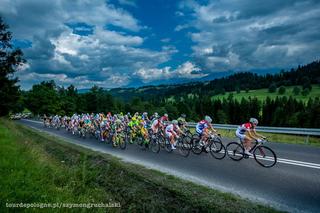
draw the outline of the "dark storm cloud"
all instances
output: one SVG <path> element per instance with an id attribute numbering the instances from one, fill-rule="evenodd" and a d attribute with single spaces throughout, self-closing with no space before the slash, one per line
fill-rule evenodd
<path id="1" fill-rule="evenodd" d="M 196 43 L 193 47 L 193 54 L 194 60 L 198 62 L 202 69 L 214 71 L 272 68 L 286 68 L 313 61 L 320 58 L 320 17 L 320 1 L 300 1 L 294 0 L 278 1 L 274 0 L 268 1 L 261 1 L 249 0 L 237 1 L 227 0 L 225 1 L 209 1 L 204 4 L 200 4 L 195 1 L 187 1 L 181 4 L 180 8 L 189 10 L 193 10 L 192 15 L 193 19 L 190 24 L 198 31 L 190 33 L 192 41 Z"/>

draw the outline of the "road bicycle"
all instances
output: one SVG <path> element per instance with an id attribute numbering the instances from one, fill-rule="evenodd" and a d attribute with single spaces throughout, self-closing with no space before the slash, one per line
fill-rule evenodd
<path id="1" fill-rule="evenodd" d="M 163 132 L 163 130 L 159 130 L 156 134 L 151 135 L 151 144 L 150 142 L 151 149 L 153 152 L 157 153 L 161 150 L 159 149 L 162 148 L 166 150 L 169 153 L 173 151 L 171 145 L 169 141 L 166 137 Z"/>
<path id="2" fill-rule="evenodd" d="M 177 145 L 176 146 L 180 154 L 185 157 L 188 157 L 190 153 L 190 151 L 192 148 L 192 137 L 189 136 L 189 134 L 185 134 L 187 135 L 183 135 L 179 137 L 177 141 Z"/>
<path id="3" fill-rule="evenodd" d="M 149 148 L 149 144 L 150 142 L 148 138 L 145 138 L 141 131 L 141 130 L 132 129 L 128 127 L 125 132 L 126 132 L 126 141 L 131 144 L 135 143 L 140 146 L 144 149 L 145 149 Z"/>
<path id="4" fill-rule="evenodd" d="M 126 135 L 123 131 L 115 132 L 117 131 L 113 130 L 109 133 L 112 140 L 112 146 L 114 147 L 118 147 L 122 149 L 126 149 L 126 141 L 127 141 L 126 137 L 127 133 Z"/>
<path id="5" fill-rule="evenodd" d="M 272 149 L 265 145 L 264 145 L 267 141 L 266 139 L 261 141 L 255 140 L 254 141 L 254 145 L 249 151 L 254 156 L 250 156 L 246 154 L 245 155 L 245 150 L 242 141 L 238 142 L 230 142 L 226 147 L 228 156 L 233 160 L 235 161 L 239 161 L 243 159 L 244 158 L 250 158 L 248 157 L 254 158 L 257 163 L 262 166 L 268 168 L 273 167 L 277 162 L 277 157 L 275 153 Z"/>
<path id="6" fill-rule="evenodd" d="M 216 134 L 210 133 L 209 136 L 205 142 L 200 143 L 200 138 L 201 138 L 199 134 L 194 134 L 192 140 L 192 145 L 193 143 L 192 150 L 193 153 L 198 155 L 204 152 L 208 153 L 209 152 L 212 156 L 213 157 L 220 160 L 224 158 L 226 154 L 226 149 L 221 140 L 221 136 L 220 134 Z"/>

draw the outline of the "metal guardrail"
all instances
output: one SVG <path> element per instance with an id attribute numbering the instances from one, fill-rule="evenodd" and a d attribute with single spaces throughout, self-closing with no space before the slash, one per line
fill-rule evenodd
<path id="1" fill-rule="evenodd" d="M 316 128 L 298 128 L 278 127 L 267 127 L 261 126 L 256 128 L 257 131 L 263 132 L 276 133 L 284 134 L 303 135 L 316 136 L 320 136 L 320 129 Z M 235 130 L 238 128 L 238 125 L 218 124 L 214 124 L 214 128 L 218 129 Z M 197 123 L 192 123 L 190 122 L 186 124 L 189 127 L 195 127 Z"/>

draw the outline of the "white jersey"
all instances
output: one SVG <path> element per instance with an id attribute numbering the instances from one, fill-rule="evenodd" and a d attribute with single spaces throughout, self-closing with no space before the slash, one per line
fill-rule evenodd
<path id="1" fill-rule="evenodd" d="M 174 132 L 175 134 L 175 132 L 180 130 L 179 126 L 177 125 L 171 124 L 167 126 L 165 130 L 167 132 L 165 133 L 170 133 Z"/>

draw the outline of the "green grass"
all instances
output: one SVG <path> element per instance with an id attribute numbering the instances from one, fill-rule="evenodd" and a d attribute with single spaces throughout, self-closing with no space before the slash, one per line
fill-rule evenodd
<path id="1" fill-rule="evenodd" d="M 306 136 L 293 135 L 283 134 L 269 133 L 261 132 L 257 132 L 260 134 L 267 137 L 270 142 L 275 142 L 291 144 L 296 144 L 307 145 L 316 147 L 320 147 L 320 138 L 318 137 L 309 137 L 307 141 L 306 138 L 307 140 Z M 235 135 L 235 130 L 216 129 L 221 136 L 223 137 L 230 138 L 236 140 L 238 140 Z M 191 133 L 195 133 L 195 128 L 190 128 Z"/>
<path id="2" fill-rule="evenodd" d="M 5 207 L 5 203 L 51 203 L 55 202 L 72 203 L 99 203 L 120 202 L 121 208 L 106 209 L 109 211 L 144 212 L 179 212 L 183 211 L 194 212 L 275 212 L 274 209 L 243 199 L 228 193 L 224 193 L 167 175 L 160 172 L 129 163 L 125 163 L 109 155 L 95 152 L 73 145 L 69 144 L 62 140 L 3 119 L 0 119 L 0 190 L 0 208 L 2 213 L 9 210 Z M 75 212 L 87 211 L 87 209 L 69 209 Z M 107 210 L 98 208 L 93 210 L 104 212 Z M 40 209 L 32 209 L 37 211 Z"/>
<path id="3" fill-rule="evenodd" d="M 278 92 L 278 88 L 276 92 L 272 93 L 268 93 L 268 88 L 264 89 L 254 90 L 249 90 L 247 94 L 243 89 L 240 93 L 235 92 L 226 92 L 223 96 L 222 94 L 218 95 L 212 96 L 212 99 L 220 99 L 227 98 L 232 93 L 234 98 L 240 101 L 242 97 L 245 98 L 251 97 L 256 97 L 260 100 L 265 100 L 268 95 L 271 99 L 275 99 L 276 97 L 291 96 L 297 99 L 298 100 L 307 101 L 310 97 L 314 98 L 316 97 L 320 97 L 320 85 L 312 85 L 312 89 L 309 95 L 305 96 L 301 95 L 301 92 L 299 95 L 295 95 L 291 92 L 295 86 L 289 86 L 285 87 L 286 91 L 283 95 L 279 95 Z M 302 90 L 301 86 L 299 86 L 301 90 Z"/>
<path id="4" fill-rule="evenodd" d="M 308 145 L 318 147 L 320 147 L 320 138 L 318 137 L 309 137 L 307 141 L 306 138 L 307 140 L 306 136 L 291 135 L 285 134 L 278 134 L 272 133 L 258 132 L 261 134 L 269 138 L 267 139 L 272 142 L 276 142 L 292 144 L 297 144 Z M 218 129 L 218 131 L 223 137 L 234 138 L 235 138 L 235 131 L 233 131 Z"/>

